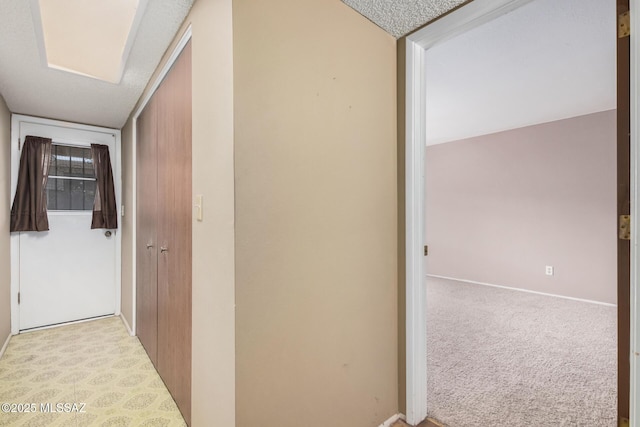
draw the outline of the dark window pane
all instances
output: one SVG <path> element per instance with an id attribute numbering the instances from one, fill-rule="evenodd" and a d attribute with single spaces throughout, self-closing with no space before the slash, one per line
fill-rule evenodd
<path id="1" fill-rule="evenodd" d="M 82 180 L 58 178 L 49 178 L 46 189 L 47 197 L 47 208 L 52 211 L 69 210 L 79 210 L 92 211 L 95 197 L 96 181 L 92 180 Z"/>
<path id="2" fill-rule="evenodd" d="M 84 181 L 76 180 L 70 180 L 71 203 L 70 210 L 83 210 L 84 200 Z"/>
<path id="3" fill-rule="evenodd" d="M 83 181 L 85 186 L 84 189 L 84 210 L 93 210 L 95 195 L 96 181 Z"/>
<path id="4" fill-rule="evenodd" d="M 82 149 L 73 147 L 70 149 L 71 161 L 71 176 L 82 177 L 83 175 L 84 158 L 83 154 Z"/>
<path id="5" fill-rule="evenodd" d="M 56 146 L 56 165 L 57 163 L 56 174 L 53 176 L 70 176 L 70 164 L 71 160 L 70 153 L 70 147 L 62 146 Z"/>
<path id="6" fill-rule="evenodd" d="M 56 202 L 57 210 L 70 210 L 70 191 L 69 180 L 63 179 L 54 179 L 56 182 Z"/>
<path id="7" fill-rule="evenodd" d="M 92 156 L 90 148 L 77 147 L 72 147 L 53 144 L 52 149 L 52 156 L 49 176 L 67 176 L 87 178 L 95 178 Z"/>
<path id="8" fill-rule="evenodd" d="M 57 153 L 58 146 L 54 145 L 52 145 L 51 156 L 50 163 L 49 176 L 56 176 L 57 174 L 57 157 L 56 153 Z"/>
<path id="9" fill-rule="evenodd" d="M 84 163 L 84 177 L 89 178 L 94 178 L 95 176 L 92 157 L 91 156 L 91 152 L 88 148 L 86 154 L 85 152 Z"/>
<path id="10" fill-rule="evenodd" d="M 71 147 L 71 176 L 78 177 L 94 178 L 93 165 L 90 148 L 85 148 Z"/>
<path id="11" fill-rule="evenodd" d="M 47 210 L 57 210 L 56 185 L 56 179 L 50 178 L 47 182 L 46 190 L 47 198 Z"/>

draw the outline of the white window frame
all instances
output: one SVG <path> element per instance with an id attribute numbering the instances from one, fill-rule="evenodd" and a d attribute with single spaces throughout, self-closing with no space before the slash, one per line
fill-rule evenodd
<path id="1" fill-rule="evenodd" d="M 52 146 L 62 146 L 75 148 L 90 149 L 90 144 L 75 143 L 71 143 L 65 142 L 58 140 L 52 140 Z M 51 209 L 47 208 L 47 212 L 50 214 L 63 213 L 67 215 L 74 213 L 81 214 L 79 213 L 91 214 L 93 210 L 89 209 L 77 210 Z M 92 178 L 71 176 L 49 175 L 47 179 L 61 179 L 81 181 L 92 181 L 97 182 L 97 178 Z"/>
<path id="2" fill-rule="evenodd" d="M 406 156 L 405 161 L 406 233 L 406 417 L 409 424 L 416 425 L 427 417 L 427 349 L 426 292 L 423 261 L 423 247 L 425 243 L 424 157 L 427 130 L 426 117 L 426 98 L 429 89 L 426 84 L 425 71 L 426 51 L 435 45 L 524 5 L 532 0 L 476 0 L 406 37 Z M 640 224 L 638 201 L 640 182 L 637 166 L 640 160 L 639 144 L 640 78 L 640 45 L 634 29 L 640 28 L 640 0 L 630 0 L 631 18 L 631 178 L 631 208 L 632 224 Z M 631 260 L 631 320 L 630 427 L 640 427 L 640 326 L 640 289 L 638 285 L 638 249 L 639 227 L 635 225 L 632 229 Z"/>

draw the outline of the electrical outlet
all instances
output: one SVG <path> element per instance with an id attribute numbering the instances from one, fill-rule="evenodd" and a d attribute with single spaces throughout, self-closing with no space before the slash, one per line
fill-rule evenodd
<path id="1" fill-rule="evenodd" d="M 545 274 L 549 276 L 553 276 L 554 274 L 554 270 L 553 266 L 546 266 L 545 269 Z"/>

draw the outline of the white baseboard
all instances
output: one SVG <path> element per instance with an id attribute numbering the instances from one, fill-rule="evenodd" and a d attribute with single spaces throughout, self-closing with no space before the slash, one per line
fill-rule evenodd
<path id="1" fill-rule="evenodd" d="M 13 335 L 9 334 L 0 350 L 0 360 L 4 354 L 12 336 Z"/>
<path id="2" fill-rule="evenodd" d="M 565 299 L 582 302 L 607 306 L 614 307 L 618 306 L 615 304 L 608 303 L 597 301 L 577 298 L 560 295 L 541 292 L 535 291 L 519 288 L 510 287 L 499 285 L 469 280 L 443 276 L 430 274 L 425 275 L 429 277 L 444 279 L 479 285 L 492 287 L 510 290 L 523 292 L 546 296 L 547 296 Z"/>
<path id="3" fill-rule="evenodd" d="M 121 314 L 119 316 L 124 324 L 130 336 L 135 336 L 135 335 L 132 330 L 125 317 Z"/>
<path id="4" fill-rule="evenodd" d="M 401 414 L 395 414 L 381 424 L 380 425 L 379 427 L 389 427 L 393 425 L 396 421 L 400 420 L 404 420 L 406 419 L 405 415 Z"/>

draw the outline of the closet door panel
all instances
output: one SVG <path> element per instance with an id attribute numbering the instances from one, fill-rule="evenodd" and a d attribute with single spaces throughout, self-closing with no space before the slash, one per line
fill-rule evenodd
<path id="1" fill-rule="evenodd" d="M 189 42 L 175 63 L 159 89 L 161 97 L 158 106 L 158 151 L 159 183 L 158 189 L 159 211 L 158 238 L 162 248 L 158 258 L 158 328 L 160 350 L 158 356 L 159 371 L 187 422 L 190 423 L 191 401 L 191 298 L 192 264 L 192 227 L 191 100 L 191 46 Z"/>
<path id="2" fill-rule="evenodd" d="M 170 376 L 170 370 L 166 355 L 170 345 L 169 328 L 170 299 L 168 292 L 168 277 L 169 251 L 173 252 L 174 248 L 170 247 L 166 230 L 172 219 L 172 208 L 173 200 L 167 189 L 171 187 L 171 178 L 167 176 L 167 165 L 169 161 L 167 136 L 165 123 L 168 118 L 165 105 L 168 101 L 166 86 L 168 78 L 166 78 L 156 91 L 154 96 L 158 98 L 157 116 L 158 120 L 157 134 L 158 150 L 158 193 L 158 261 L 157 270 L 158 296 L 157 303 L 158 315 L 157 319 L 158 327 L 158 360 L 157 369 L 172 395 L 173 380 Z"/>
<path id="3" fill-rule="evenodd" d="M 157 365 L 157 240 L 156 232 L 158 215 L 157 184 L 157 105 L 156 98 L 154 95 L 137 120 L 137 208 L 136 212 L 137 228 L 136 254 L 137 258 L 136 287 L 136 332 L 138 337 L 154 365 Z"/>

